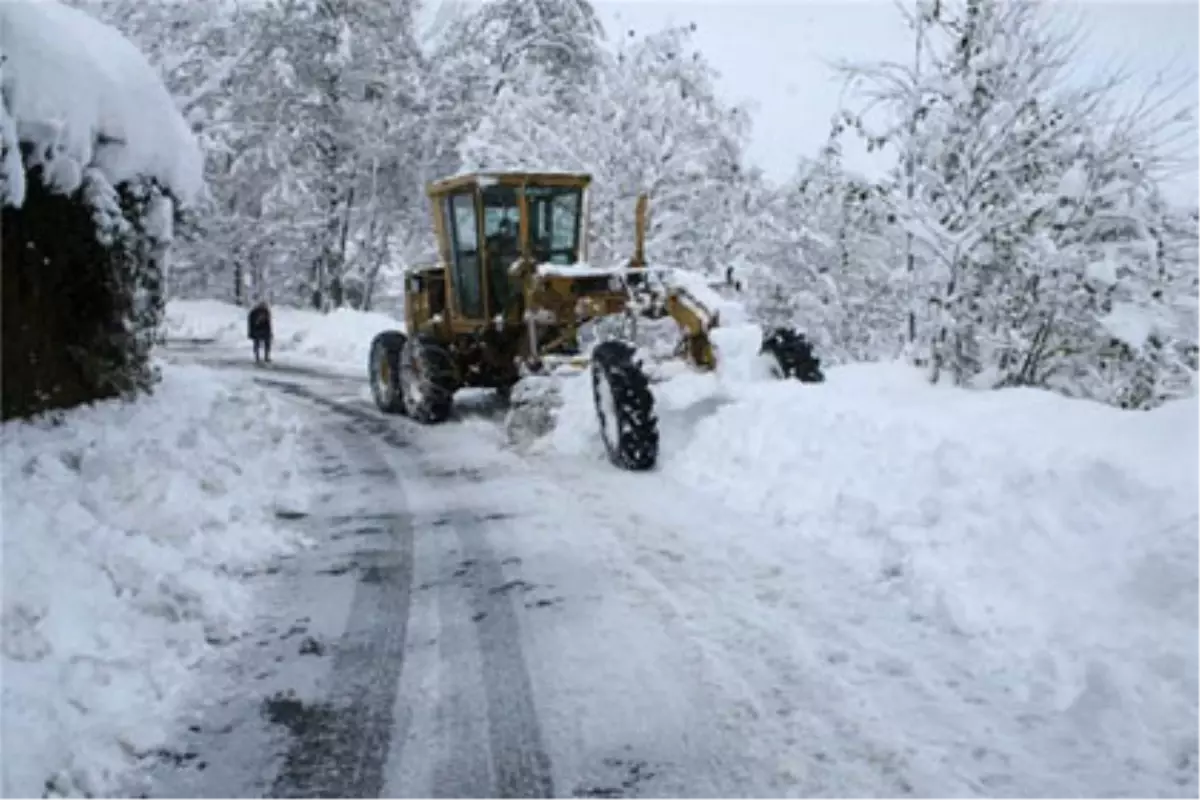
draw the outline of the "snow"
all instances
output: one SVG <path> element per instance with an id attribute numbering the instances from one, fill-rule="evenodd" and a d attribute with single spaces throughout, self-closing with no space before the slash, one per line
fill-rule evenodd
<path id="1" fill-rule="evenodd" d="M 58 793 L 104 796 L 114 791 L 123 771 L 138 768 L 133 756 L 159 748 L 173 733 L 173 712 L 190 689 L 191 669 L 220 643 L 238 635 L 253 612 L 253 598 L 236 576 L 304 543 L 280 527 L 274 511 L 302 509 L 313 488 L 293 467 L 302 460 L 303 417 L 287 400 L 203 367 L 167 365 L 156 393 L 132 403 L 115 401 L 66 412 L 60 425 L 45 421 L 5 423 L 0 429 L 3 457 L 3 793 L 7 796 L 42 796 L 48 780 Z"/>
<path id="2" fill-rule="evenodd" d="M 0 52 L 5 60 L 0 79 L 5 113 L 16 123 L 18 140 L 37 146 L 25 167 L 45 163 L 51 185 L 67 193 L 77 189 L 88 166 L 96 167 L 114 186 L 138 176 L 158 179 L 182 204 L 194 200 L 202 189 L 203 158 L 197 143 L 154 68 L 131 42 L 115 29 L 76 9 L 52 0 L 6 0 L 0 4 Z M 23 175 L 13 173 L 16 163 L 6 163 L 4 175 L 11 186 L 6 201 L 17 205 L 23 201 Z"/>
<path id="3" fill-rule="evenodd" d="M 1111 256 L 1107 256 L 1102 260 L 1089 263 L 1086 269 L 1086 275 L 1088 280 L 1106 287 L 1115 286 L 1119 280 L 1119 264 Z"/>
<path id="4" fill-rule="evenodd" d="M 1197 705 L 1198 405 L 1195 397 L 1148 412 L 1129 412 L 1036 390 L 975 391 L 930 386 L 920 372 L 897 364 L 835 366 L 822 386 L 759 379 L 742 365 L 714 375 L 689 372 L 655 386 L 663 451 L 651 492 L 683 486 L 745 516 L 745 529 L 728 531 L 780 584 L 806 588 L 805 611 L 790 623 L 809 651 L 815 646 L 814 619 L 855 632 L 871 649 L 905 661 L 913 683 L 879 676 L 853 686 L 850 697 L 877 716 L 879 736 L 894 737 L 941 782 L 924 791 L 959 795 L 981 791 L 946 775 L 935 754 L 968 745 L 952 732 L 959 725 L 1004 761 L 1009 778 L 1022 784 L 1002 793 L 1194 795 Z M 546 458 L 572 457 L 605 466 L 587 379 L 566 380 L 557 428 L 531 449 Z M 675 544 L 690 560 L 723 545 L 699 537 Z M 812 582 L 833 569 L 850 583 Z M 886 607 L 873 605 L 866 595 L 883 595 Z M 871 713 L 857 723 L 871 728 Z"/>
<path id="5" fill-rule="evenodd" d="M 562 389 L 552 429 L 527 419 L 537 438 L 510 461 L 492 451 L 504 435 L 498 422 L 465 412 L 456 424 L 413 429 L 423 459 L 445 459 L 455 469 L 490 458 L 511 483 L 499 494 L 521 515 L 511 534 L 543 556 L 546 583 L 575 586 L 562 564 L 574 562 L 604 607 L 580 622 L 532 629 L 531 661 L 546 708 L 550 747 L 569 742 L 576 720 L 636 736 L 632 708 L 668 709 L 645 733 L 666 736 L 685 720 L 701 735 L 741 743 L 715 771 L 774 796 L 811 788 L 815 794 L 953 796 L 1196 796 L 1198 405 L 1195 397 L 1148 412 L 1129 412 L 1036 390 L 973 391 L 930 385 L 922 372 L 895 363 L 833 367 L 819 386 L 770 379 L 758 354 L 759 332 L 753 325 L 724 325 L 712 333 L 721 364 L 706 375 L 671 361 L 653 386 L 662 437 L 660 468 L 650 474 L 624 474 L 604 462 L 588 373 L 542 380 Z M 81 770 L 76 784 L 95 787 L 124 759 L 117 737 L 139 732 L 136 749 L 151 747 L 173 698 L 155 696 L 148 674 L 166 688 L 185 683 L 186 652 L 159 644 L 172 631 L 199 629 L 212 618 L 236 629 L 239 587 L 205 568 L 228 557 L 216 545 L 262 545 L 235 562 L 290 544 L 253 524 L 253 538 L 203 531 L 195 509 L 228 521 L 231 507 L 263 509 L 270 501 L 233 480 L 227 464 L 173 448 L 185 428 L 204 438 L 228 433 L 257 476 L 298 461 L 291 428 L 277 447 L 249 416 L 267 402 L 254 390 L 224 386 L 208 372 L 172 368 L 164 394 L 145 403 L 134 434 L 125 405 L 78 413 L 82 427 L 5 429 L 5 480 L 20 500 L 3 513 L 26 515 L 45 538 L 30 538 L 14 559 L 6 543 L 5 588 L 33 608 L 50 607 L 42 632 L 68 660 L 84 629 L 118 643 L 126 663 L 155 663 L 153 671 L 104 666 L 116 675 L 91 720 L 70 705 L 90 690 L 82 659 L 49 665 L 10 659 L 11 648 L 37 649 L 25 611 L 5 596 L 5 691 L 19 668 L 27 705 L 4 721 L 39 732 L 4 785 L 24 790 L 51 769 L 55 753 Z M 360 376 L 373 333 L 401 324 L 384 315 L 275 309 L 279 343 L 331 369 Z M 157 570 L 200 596 L 204 616 L 171 623 L 137 610 L 142 595 L 48 592 L 45 587 L 109 585 L 99 574 L 138 575 L 128 564 L 161 563 L 168 540 L 179 568 Z M 245 347 L 245 309 L 211 301 L 171 301 L 168 333 Z M 440 515 L 456 503 L 480 503 L 490 491 L 482 484 L 464 496 L 420 492 L 415 502 Z M 190 538 L 125 537 L 118 550 L 108 532 L 163 519 L 161 531 L 192 530 Z M 227 499 L 190 503 L 191 475 L 224 482 Z M 660 631 L 652 608 L 666 605 L 687 632 L 687 646 Z M 136 458 L 105 464 L 102 445 L 129 436 Z M 87 597 L 82 626 L 61 624 L 77 612 L 57 607 Z M 613 695 L 633 699 L 607 716 L 599 704 Z M 677 691 L 668 686 L 675 669 L 695 670 Z M 720 701 L 700 710 L 692 697 L 702 690 Z M 180 502 L 156 502 L 181 481 Z M 635 664 L 605 654 L 639 652 Z M 149 475 L 126 474 L 128 464 L 145 465 Z M 81 549 L 78 529 L 100 545 Z M 59 690 L 59 668 L 74 682 Z M 414 666 L 405 681 L 426 680 Z"/>
<path id="6" fill-rule="evenodd" d="M 1085 165 L 1076 162 L 1062 176 L 1059 183 L 1058 196 L 1078 200 L 1084 197 L 1088 191 L 1090 180 Z"/>
<path id="7" fill-rule="evenodd" d="M 325 364 L 338 371 L 365 376 L 371 342 L 375 335 L 385 330 L 404 330 L 403 321 L 381 313 L 340 309 L 324 314 L 312 310 L 272 306 L 273 353 L 282 353 Z M 168 339 L 210 339 L 221 344 L 249 348 L 246 324 L 247 309 L 217 300 L 172 300 L 167 303 L 164 322 L 165 333 Z"/>
<path id="8" fill-rule="evenodd" d="M 699 273 L 678 268 L 650 267 L 664 274 L 664 279 L 668 287 L 681 289 L 690 295 L 710 312 L 717 314 L 722 326 L 748 324 L 749 318 L 743 305 L 725 298 L 709 285 L 709 280 Z"/>
<path id="9" fill-rule="evenodd" d="M 538 264 L 535 269 L 537 274 L 541 276 L 552 277 L 581 278 L 590 277 L 622 276 L 628 273 L 629 269 L 623 266 L 598 266 L 583 262 L 578 262 L 571 264 L 556 264 L 546 263 Z"/>
<path id="10" fill-rule="evenodd" d="M 737 386 L 770 379 L 773 359 L 770 355 L 760 353 L 763 338 L 761 328 L 756 325 L 747 324 L 743 325 L 722 325 L 710 331 L 710 338 L 717 360 L 716 376 L 722 385 Z"/>
<path id="11" fill-rule="evenodd" d="M 590 180 L 590 174 L 576 170 L 560 168 L 533 166 L 528 167 L 515 166 L 505 169 L 485 169 L 462 171 L 437 181 L 439 184 L 467 178 L 474 178 L 479 180 L 481 186 L 493 185 L 499 178 L 519 176 L 546 176 L 570 178 L 577 178 L 583 180 Z"/>
<path id="12" fill-rule="evenodd" d="M 18 207 L 23 205 L 26 191 L 25 177 L 15 122 L 9 114 L 5 104 L 0 101 L 0 152 L 2 156 L 0 163 L 0 206 L 9 205 Z M 3 86 L 4 65 L 0 61 L 0 86 Z"/>
<path id="13" fill-rule="evenodd" d="M 617 645 L 639 664 L 627 672 L 603 659 L 590 668 L 588 646 L 569 622 L 530 653 L 540 695 L 559 693 L 547 716 L 563 726 L 550 745 L 566 750 L 577 717 L 625 737 L 632 704 L 602 715 L 600 704 L 615 695 L 648 704 L 646 685 L 619 681 L 665 681 L 651 666 L 662 661 L 700 669 L 676 634 L 649 635 L 655 619 L 638 592 L 672 604 L 703 660 L 705 686 L 723 699 L 700 714 L 687 691 L 672 694 L 663 729 L 694 719 L 740 743 L 731 763 L 763 787 L 778 772 L 793 784 L 759 796 L 899 796 L 903 785 L 914 796 L 1189 798 L 1200 780 L 1200 681 L 1194 632 L 1200 623 L 1200 397 L 1137 414 L 1033 390 L 969 391 L 929 385 L 922 372 L 890 363 L 829 368 L 827 384 L 805 385 L 766 377 L 754 325 L 730 325 L 713 332 L 721 366 L 707 375 L 672 363 L 654 386 L 662 436 L 660 468 L 651 474 L 625 475 L 605 462 L 587 373 L 553 380 L 563 392 L 556 425 L 513 463 L 492 452 L 499 422 L 464 411 L 462 422 L 413 430 L 423 458 L 444 458 L 452 468 L 493 458 L 506 478 L 504 499 L 521 517 L 513 535 L 538 546 L 550 565 L 576 560 L 605 604 L 604 651 Z M 145 429 L 124 451 L 154 456 L 152 480 L 118 482 L 122 469 L 83 466 L 121 487 L 88 498 L 123 508 L 121 496 L 149 483 L 147 508 L 107 524 L 113 527 L 160 513 L 156 490 L 186 475 L 228 475 L 170 446 L 215 390 L 210 373 L 175 370 L 175 394 L 148 402 L 185 409 Z M 372 333 L 400 323 L 383 315 L 276 308 L 279 340 L 331 369 L 359 374 Z M 91 411 L 103 427 L 41 430 L 10 458 L 15 428 L 6 428 L 6 487 L 16 481 L 25 513 L 44 503 L 21 466 L 35 455 L 62 480 L 77 480 L 53 440 L 120 439 L 120 420 Z M 11 590 L 49 605 L 47 563 L 80 588 L 108 584 L 70 571 L 124 563 L 143 551 L 108 546 L 80 555 L 51 538 L 25 561 L 41 571 Z M 167 309 L 170 333 L 245 346 L 245 310 L 225 303 L 174 300 Z M 157 735 L 140 702 L 107 706 L 108 730 L 144 729 L 141 749 Z M 71 750 L 80 763 L 115 768 L 123 757 L 108 734 L 89 729 L 88 747 Z M 293 444 L 276 453 L 260 439 L 243 445 L 258 475 L 297 461 Z M 138 614 L 98 603 L 79 629 L 101 631 Z M 168 649 L 154 656 L 163 687 L 178 682 L 185 658 Z M 130 667 L 111 686 L 121 699 L 149 691 Z M 68 750 L 43 739 L 28 778 L 57 767 L 46 754 Z M 75 714 L 67 700 L 39 700 L 48 710 L 15 724 Z M 232 626 L 240 601 L 227 591 L 211 602 Z M 431 513 L 468 500 L 418 493 Z M 40 520 L 27 526 L 67 537 L 68 525 Z M 222 430 L 253 436 L 257 426 L 222 422 Z M 731 696 L 745 703 L 745 717 L 726 717 Z M 286 546 L 268 531 L 253 538 L 265 548 Z M 475 487 L 468 503 L 499 494 L 499 488 Z M 207 571 L 187 571 L 200 586 L 218 583 Z M 635 559 L 618 562 L 612 535 Z M 572 588 L 567 576 L 547 573 L 546 582 Z M 247 401 L 233 417 L 242 422 L 257 404 Z M 166 631 L 203 622 L 155 622 Z M 546 528 L 530 528 L 526 515 L 541 516 Z M 591 716 L 565 715 L 576 703 Z M 144 641 L 124 632 L 122 647 Z M 228 480 L 228 492 L 253 492 Z M 414 666 L 406 681 L 425 680 Z"/>
<path id="14" fill-rule="evenodd" d="M 1141 349 L 1158 328 L 1156 316 L 1150 309 L 1134 303 L 1119 302 L 1113 304 L 1111 311 L 1100 319 L 1100 324 L 1115 338 L 1136 350 Z"/>

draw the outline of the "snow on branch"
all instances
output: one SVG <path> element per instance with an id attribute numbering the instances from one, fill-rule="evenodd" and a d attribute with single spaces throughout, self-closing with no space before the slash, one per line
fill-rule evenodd
<path id="1" fill-rule="evenodd" d="M 0 51 L 5 57 L 2 76 L 3 113 L 14 123 L 16 138 L 30 149 L 26 167 L 42 166 L 48 183 L 67 193 L 79 188 L 87 169 L 96 169 L 115 185 L 140 177 L 155 180 L 183 204 L 193 201 L 201 192 L 203 155 L 158 74 L 138 49 L 119 32 L 82 11 L 51 0 L 4 0 L 0 5 Z M 5 163 L 4 183 L 11 188 L 24 179 L 11 173 L 15 164 L 10 153 Z M 10 202 L 18 198 L 9 188 Z"/>
<path id="2" fill-rule="evenodd" d="M 945 372 L 962 384 L 983 376 L 1002 385 L 1049 385 L 1129 405 L 1159 402 L 1164 392 L 1155 382 L 1187 383 L 1195 373 L 1195 331 L 1181 335 L 1179 293 L 1196 291 L 1186 264 L 1187 238 L 1168 233 L 1159 183 L 1194 160 L 1195 125 L 1183 92 L 1194 89 L 1194 80 L 1156 80 L 1130 109 L 1119 109 L 1113 101 L 1132 78 L 1120 69 L 1078 76 L 1083 40 L 1079 26 L 1060 25 L 1044 5 L 1028 0 L 935 0 L 903 14 L 914 36 L 911 64 L 894 61 L 839 65 L 847 87 L 864 105 L 856 112 L 846 111 L 835 117 L 829 157 L 838 158 L 837 136 L 852 130 L 872 148 L 889 148 L 899 158 L 884 198 L 890 226 L 904 238 L 904 291 L 908 296 L 907 351 L 911 359 L 929 367 L 932 380 Z"/>

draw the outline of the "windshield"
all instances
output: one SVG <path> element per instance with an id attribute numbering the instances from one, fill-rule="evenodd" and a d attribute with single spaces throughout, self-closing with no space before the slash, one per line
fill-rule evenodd
<path id="1" fill-rule="evenodd" d="M 496 310 L 506 308 L 510 298 L 510 289 L 507 269 L 520 253 L 519 242 L 519 208 L 515 189 L 501 185 L 484 188 L 482 194 L 484 217 L 484 231 L 489 277 L 492 295 L 492 307 Z"/>
<path id="2" fill-rule="evenodd" d="M 578 249 L 582 192 L 579 188 L 527 186 L 526 190 L 530 216 L 531 245 L 535 259 L 543 263 L 570 264 L 575 262 Z"/>
<path id="3" fill-rule="evenodd" d="M 495 186 L 484 189 L 482 193 L 484 210 L 484 234 L 486 238 L 501 237 L 505 239 L 515 239 L 519 228 L 519 212 L 515 190 L 508 187 Z"/>

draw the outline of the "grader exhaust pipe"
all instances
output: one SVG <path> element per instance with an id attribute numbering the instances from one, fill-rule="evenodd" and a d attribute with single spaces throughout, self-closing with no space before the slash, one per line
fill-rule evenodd
<path id="1" fill-rule="evenodd" d="M 640 193 L 637 198 L 635 210 L 635 241 L 634 252 L 629 264 L 630 268 L 646 267 L 645 256 L 645 241 L 648 204 L 648 197 L 647 193 Z"/>

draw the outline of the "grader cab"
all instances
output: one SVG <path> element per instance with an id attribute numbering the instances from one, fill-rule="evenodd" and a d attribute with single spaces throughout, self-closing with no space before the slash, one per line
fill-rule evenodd
<path id="1" fill-rule="evenodd" d="M 658 452 L 657 422 L 651 385 L 634 343 L 639 318 L 673 319 L 680 333 L 675 353 L 699 369 L 713 369 L 717 359 L 708 334 L 719 322 L 719 313 L 685 286 L 663 279 L 663 272 L 645 265 L 644 244 L 647 204 L 644 196 L 637 201 L 635 250 L 628 264 L 611 267 L 589 266 L 586 237 L 590 175 L 544 172 L 470 173 L 434 182 L 428 187 L 440 263 L 410 268 L 405 279 L 405 331 L 383 331 L 372 343 L 369 368 L 374 401 L 385 413 L 401 413 L 427 425 L 448 419 L 456 390 L 466 387 L 492 388 L 511 398 L 521 382 L 591 367 L 594 401 L 606 450 L 616 466 L 637 471 L 654 467 Z M 763 337 L 761 351 L 772 356 L 779 376 L 821 381 L 820 367 L 805 339 L 784 329 Z M 616 321 L 590 348 L 580 337 L 586 326 L 592 334 L 602 321 Z"/>

